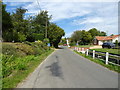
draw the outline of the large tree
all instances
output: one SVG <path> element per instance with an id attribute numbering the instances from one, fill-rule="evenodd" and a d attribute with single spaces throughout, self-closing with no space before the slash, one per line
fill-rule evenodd
<path id="1" fill-rule="evenodd" d="M 76 31 L 72 34 L 71 39 L 71 41 L 73 41 L 77 43 L 77 42 L 81 40 L 82 31 L 81 30 L 77 30 L 79 31 Z"/>
<path id="2" fill-rule="evenodd" d="M 14 13 L 10 16 L 12 16 L 13 27 L 14 25 L 13 31 L 13 35 L 14 39 L 12 39 L 16 42 L 21 42 L 26 40 L 26 36 L 28 31 L 28 22 L 29 24 L 28 20 L 26 20 L 24 19 L 25 13 L 25 12 L 28 10 L 21 7 L 19 8 L 17 8 L 15 13 Z"/>
<path id="3" fill-rule="evenodd" d="M 92 40 L 93 38 L 94 40 L 95 36 L 106 36 L 106 32 L 97 30 L 96 28 L 93 28 L 91 29 L 87 32 L 91 33 L 92 36 Z"/>
<path id="4" fill-rule="evenodd" d="M 53 23 L 52 22 L 49 26 L 48 35 L 48 37 L 50 41 L 50 45 L 52 46 L 52 45 L 57 48 L 60 41 L 63 35 L 64 37 L 65 33 L 64 30 L 55 24 Z"/>
<path id="5" fill-rule="evenodd" d="M 79 44 L 84 45 L 90 44 L 92 40 L 92 36 L 91 33 L 88 32 L 84 30 L 82 30 L 81 41 L 80 40 Z"/>
<path id="6" fill-rule="evenodd" d="M 92 39 L 92 37 L 90 33 L 84 30 L 80 30 L 76 31 L 72 34 L 71 39 L 71 43 L 73 42 L 80 43 L 78 44 L 83 45 L 91 43 Z"/>
<path id="7" fill-rule="evenodd" d="M 12 34 L 12 28 L 13 26 L 12 21 L 10 15 L 11 14 L 6 11 L 6 5 L 4 4 L 2 4 L 2 35 L 3 41 L 12 41 L 13 37 L 11 36 Z"/>
<path id="8" fill-rule="evenodd" d="M 51 16 L 48 15 L 48 11 L 41 11 L 40 13 L 36 15 L 36 16 L 33 20 L 33 22 L 35 30 L 34 34 L 37 34 L 35 35 L 40 37 L 38 38 L 37 36 L 37 39 L 43 40 L 45 38 L 49 38 L 47 37 L 48 27 L 50 23 Z"/>

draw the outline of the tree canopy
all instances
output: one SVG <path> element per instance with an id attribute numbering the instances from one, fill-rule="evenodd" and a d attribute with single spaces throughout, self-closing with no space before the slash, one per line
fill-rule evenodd
<path id="1" fill-rule="evenodd" d="M 28 10 L 21 7 L 17 8 L 15 12 L 11 13 L 11 14 L 6 11 L 6 5 L 4 4 L 2 4 L 2 12 L 3 16 L 2 18 L 3 32 L 2 36 L 3 34 L 3 41 L 12 42 L 12 41 L 17 42 L 23 42 L 25 41 L 34 42 L 38 40 L 40 40 L 46 43 L 50 42 L 51 46 L 58 47 L 58 43 L 60 42 L 62 36 L 66 35 L 65 34 L 64 30 L 55 24 L 51 22 L 50 21 L 52 17 L 51 15 L 48 15 L 48 11 L 41 11 L 36 15 L 32 17 L 33 16 L 31 16 L 27 18 L 25 18 L 25 14 Z"/>
<path id="2" fill-rule="evenodd" d="M 71 36 L 71 43 L 79 43 L 80 45 L 84 45 L 91 44 L 92 43 L 94 38 L 96 37 L 94 36 L 106 36 L 106 32 L 100 31 L 95 28 L 90 29 L 89 31 L 83 30 L 78 30 L 74 32 L 73 33 Z"/>
<path id="3" fill-rule="evenodd" d="M 49 27 L 48 33 L 48 37 L 50 41 L 51 47 L 52 45 L 57 48 L 58 47 L 58 43 L 59 43 L 63 35 L 64 37 L 65 33 L 64 30 L 56 25 L 57 24 L 51 23 Z"/>
<path id="4" fill-rule="evenodd" d="M 9 33 L 13 34 L 11 33 L 12 31 L 12 29 L 11 29 L 13 26 L 11 18 L 10 13 L 9 14 L 6 10 L 6 5 L 4 4 L 2 4 L 2 36 L 5 42 L 6 41 L 11 41 L 12 39 L 13 38 L 9 36 L 10 34 Z"/>

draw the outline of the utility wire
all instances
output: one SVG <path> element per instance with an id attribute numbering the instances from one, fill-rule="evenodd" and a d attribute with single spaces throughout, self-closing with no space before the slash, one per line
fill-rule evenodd
<path id="1" fill-rule="evenodd" d="M 46 27 L 45 34 L 45 38 L 47 38 L 47 16 L 46 18 L 46 23 L 45 21 Z M 37 3 L 39 7 L 41 13 L 42 10 L 39 2 L 39 1 L 37 0 Z"/>
<path id="2" fill-rule="evenodd" d="M 37 3 L 39 7 L 40 11 L 42 11 L 39 1 L 37 0 Z"/>

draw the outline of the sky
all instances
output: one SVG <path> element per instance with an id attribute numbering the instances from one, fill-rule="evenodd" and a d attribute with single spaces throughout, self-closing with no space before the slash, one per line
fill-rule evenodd
<path id="1" fill-rule="evenodd" d="M 74 31 L 79 30 L 85 30 L 87 31 L 91 29 L 91 28 L 95 28 L 101 31 L 103 31 L 107 33 L 107 35 L 116 34 L 114 35 L 118 34 L 118 1 L 116 0 L 79 0 L 50 0 L 21 0 L 16 2 L 16 0 L 6 0 L 2 1 L 6 4 L 7 4 L 6 10 L 9 12 L 15 12 L 15 9 L 21 6 L 22 7 L 28 10 L 25 15 L 26 19 L 29 16 L 33 16 L 39 13 L 41 8 L 41 10 L 47 10 L 49 15 L 53 15 L 52 16 L 51 22 L 54 22 L 55 23 L 63 29 L 64 29 L 65 33 L 66 33 L 65 37 L 70 37 Z"/>

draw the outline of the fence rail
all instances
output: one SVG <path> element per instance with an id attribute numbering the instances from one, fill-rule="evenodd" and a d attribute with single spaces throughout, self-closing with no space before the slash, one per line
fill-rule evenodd
<path id="1" fill-rule="evenodd" d="M 90 56 L 94 59 L 97 58 L 105 62 L 105 64 L 110 64 L 108 63 L 113 64 L 119 66 L 120 66 L 120 55 L 118 54 L 114 54 L 106 52 L 102 52 L 93 50 L 91 50 L 88 48 L 84 48 L 74 47 L 74 50 L 78 52 L 80 52 L 86 54 L 86 56 Z"/>

